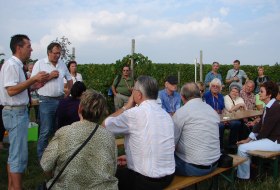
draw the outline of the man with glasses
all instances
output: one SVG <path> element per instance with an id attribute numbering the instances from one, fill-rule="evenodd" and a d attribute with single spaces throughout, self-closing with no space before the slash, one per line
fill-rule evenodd
<path id="1" fill-rule="evenodd" d="M 222 114 L 223 110 L 225 107 L 224 98 L 222 94 L 221 93 L 221 82 L 219 79 L 215 78 L 210 83 L 210 91 L 206 92 L 204 95 L 205 102 L 211 106 L 218 114 Z M 220 144 L 221 151 L 224 151 L 224 141 L 223 136 L 224 138 L 224 132 L 226 126 L 228 128 L 232 131 L 230 131 L 230 136 L 228 145 L 228 149 L 231 151 L 232 149 L 236 148 L 236 145 L 235 145 L 240 123 L 234 122 L 228 122 L 230 123 L 224 122 L 226 123 L 222 122 L 219 124 Z"/>
<path id="2" fill-rule="evenodd" d="M 117 171 L 116 176 L 119 181 L 118 185 L 120 190 L 133 189 L 141 190 L 152 189 L 154 190 L 163 189 L 170 184 L 173 178 L 175 169 L 174 150 L 175 150 L 174 139 L 174 125 L 171 116 L 166 112 L 157 104 L 156 100 L 158 96 L 158 85 L 156 80 L 149 76 L 140 76 L 137 80 L 131 96 L 130 97 L 127 104 L 107 118 L 106 118 L 102 125 L 108 130 L 115 134 L 124 134 L 125 138 L 124 144 L 126 155 L 118 158 L 118 163 L 121 167 L 127 164 L 127 167 L 119 168 Z"/>
<path id="3" fill-rule="evenodd" d="M 222 87 L 224 86 L 222 81 L 222 77 L 220 73 L 218 72 L 219 66 L 220 66 L 218 62 L 213 62 L 212 66 L 212 70 L 208 73 L 207 74 L 205 78 L 204 85 L 205 83 L 206 91 L 210 90 L 209 89 L 209 86 L 211 81 L 215 78 L 221 79 L 220 80 L 222 83 Z"/>
<path id="4" fill-rule="evenodd" d="M 114 100 L 115 110 L 117 110 L 123 107 L 124 104 L 127 103 L 129 97 L 130 97 L 134 83 L 133 79 L 130 76 L 130 70 L 129 66 L 124 66 L 122 70 L 122 75 L 116 77 L 113 82 L 112 86 L 112 90 L 114 95 Z"/>
<path id="5" fill-rule="evenodd" d="M 48 140 L 50 136 L 54 133 L 55 127 L 55 115 L 59 102 L 59 100 L 70 94 L 64 94 L 64 77 L 67 81 L 67 88 L 70 89 L 72 88 L 73 82 L 70 74 L 64 62 L 60 58 L 62 46 L 58 43 L 53 42 L 48 45 L 47 49 L 47 53 L 48 57 L 37 61 L 34 66 L 33 71 L 31 76 L 35 76 L 38 72 L 43 71 L 49 73 L 49 77 L 48 82 L 41 85 L 42 87 L 38 89 L 39 99 L 40 126 L 39 138 L 37 148 L 37 153 L 39 160 L 40 160 L 44 151 L 48 144 Z"/>

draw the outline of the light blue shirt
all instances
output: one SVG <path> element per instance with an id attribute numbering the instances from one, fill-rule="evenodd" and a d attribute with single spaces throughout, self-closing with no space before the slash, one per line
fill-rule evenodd
<path id="1" fill-rule="evenodd" d="M 238 76 L 239 80 L 238 82 L 234 81 L 230 84 L 230 86 L 234 84 L 239 86 L 241 90 L 242 88 L 243 77 L 244 79 L 248 78 L 246 73 L 242 70 L 240 70 L 230 69 L 227 73 L 226 79 L 228 80 L 236 76 L 237 78 Z"/>
<path id="2" fill-rule="evenodd" d="M 212 71 L 208 72 L 205 78 L 205 82 L 204 82 L 206 89 L 207 92 L 209 89 L 209 84 L 214 78 L 218 78 L 221 82 L 223 85 L 222 77 L 220 73 L 216 73 L 218 74 L 216 75 L 215 75 Z"/>
<path id="3" fill-rule="evenodd" d="M 166 89 L 162 89 L 164 90 L 159 91 L 159 95 L 158 95 L 161 102 L 161 106 L 166 112 L 170 113 L 174 113 L 180 108 L 181 104 L 181 98 L 179 93 L 175 91 L 172 95 L 168 95 Z"/>

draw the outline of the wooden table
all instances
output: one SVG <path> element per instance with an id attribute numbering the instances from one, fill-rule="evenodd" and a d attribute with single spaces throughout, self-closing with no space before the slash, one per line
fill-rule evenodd
<path id="1" fill-rule="evenodd" d="M 263 111 L 255 110 L 242 110 L 244 111 L 240 111 L 226 114 L 220 114 L 220 118 L 221 122 L 236 120 L 247 118 L 255 117 L 257 116 L 261 116 L 263 113 Z"/>
<path id="2" fill-rule="evenodd" d="M 115 141 L 118 148 L 122 146 L 124 146 L 124 138 L 118 138 L 120 139 L 116 139 Z"/>

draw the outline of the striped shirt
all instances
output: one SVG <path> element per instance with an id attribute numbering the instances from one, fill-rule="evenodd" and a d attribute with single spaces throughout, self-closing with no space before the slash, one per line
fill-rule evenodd
<path id="1" fill-rule="evenodd" d="M 116 117 L 108 117 L 105 121 L 105 125 L 107 129 L 115 134 L 125 134 L 125 143 L 124 141 L 128 168 L 141 174 L 148 177 L 157 178 L 163 177 L 174 173 L 175 169 L 174 150 L 175 150 L 174 141 L 174 125 L 170 115 L 166 112 L 157 104 L 156 100 L 146 100 L 136 107 L 134 107 L 124 112 Z"/>
<path id="2" fill-rule="evenodd" d="M 31 76 L 31 77 L 35 75 L 39 72 L 42 71 L 46 71 L 47 73 L 51 73 L 52 71 L 57 70 L 59 71 L 59 77 L 57 78 L 55 78 L 47 82 L 44 86 L 39 89 L 38 90 L 38 94 L 42 96 L 57 97 L 64 95 L 64 79 L 65 77 L 67 81 L 72 80 L 71 76 L 65 64 L 60 59 L 58 62 L 55 66 L 51 63 L 49 62 L 48 58 L 47 58 L 39 60 L 35 63 Z"/>
<path id="3" fill-rule="evenodd" d="M 201 100 L 201 98 L 196 98 L 190 100 L 173 115 L 173 119 L 175 126 L 175 143 L 176 149 L 175 154 L 182 160 L 188 163 L 199 165 L 210 165 L 219 159 L 220 155 L 219 127 L 220 119 L 218 114 L 214 111 L 212 107 Z"/>

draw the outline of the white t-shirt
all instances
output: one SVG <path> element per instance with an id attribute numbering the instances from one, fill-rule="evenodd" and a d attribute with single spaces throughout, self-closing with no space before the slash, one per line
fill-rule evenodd
<path id="1" fill-rule="evenodd" d="M 224 98 L 225 107 L 225 111 L 229 112 L 229 111 L 233 106 L 241 103 L 245 104 L 243 98 L 239 97 L 238 97 L 234 100 L 235 99 L 231 99 L 229 95 L 226 95 Z"/>

